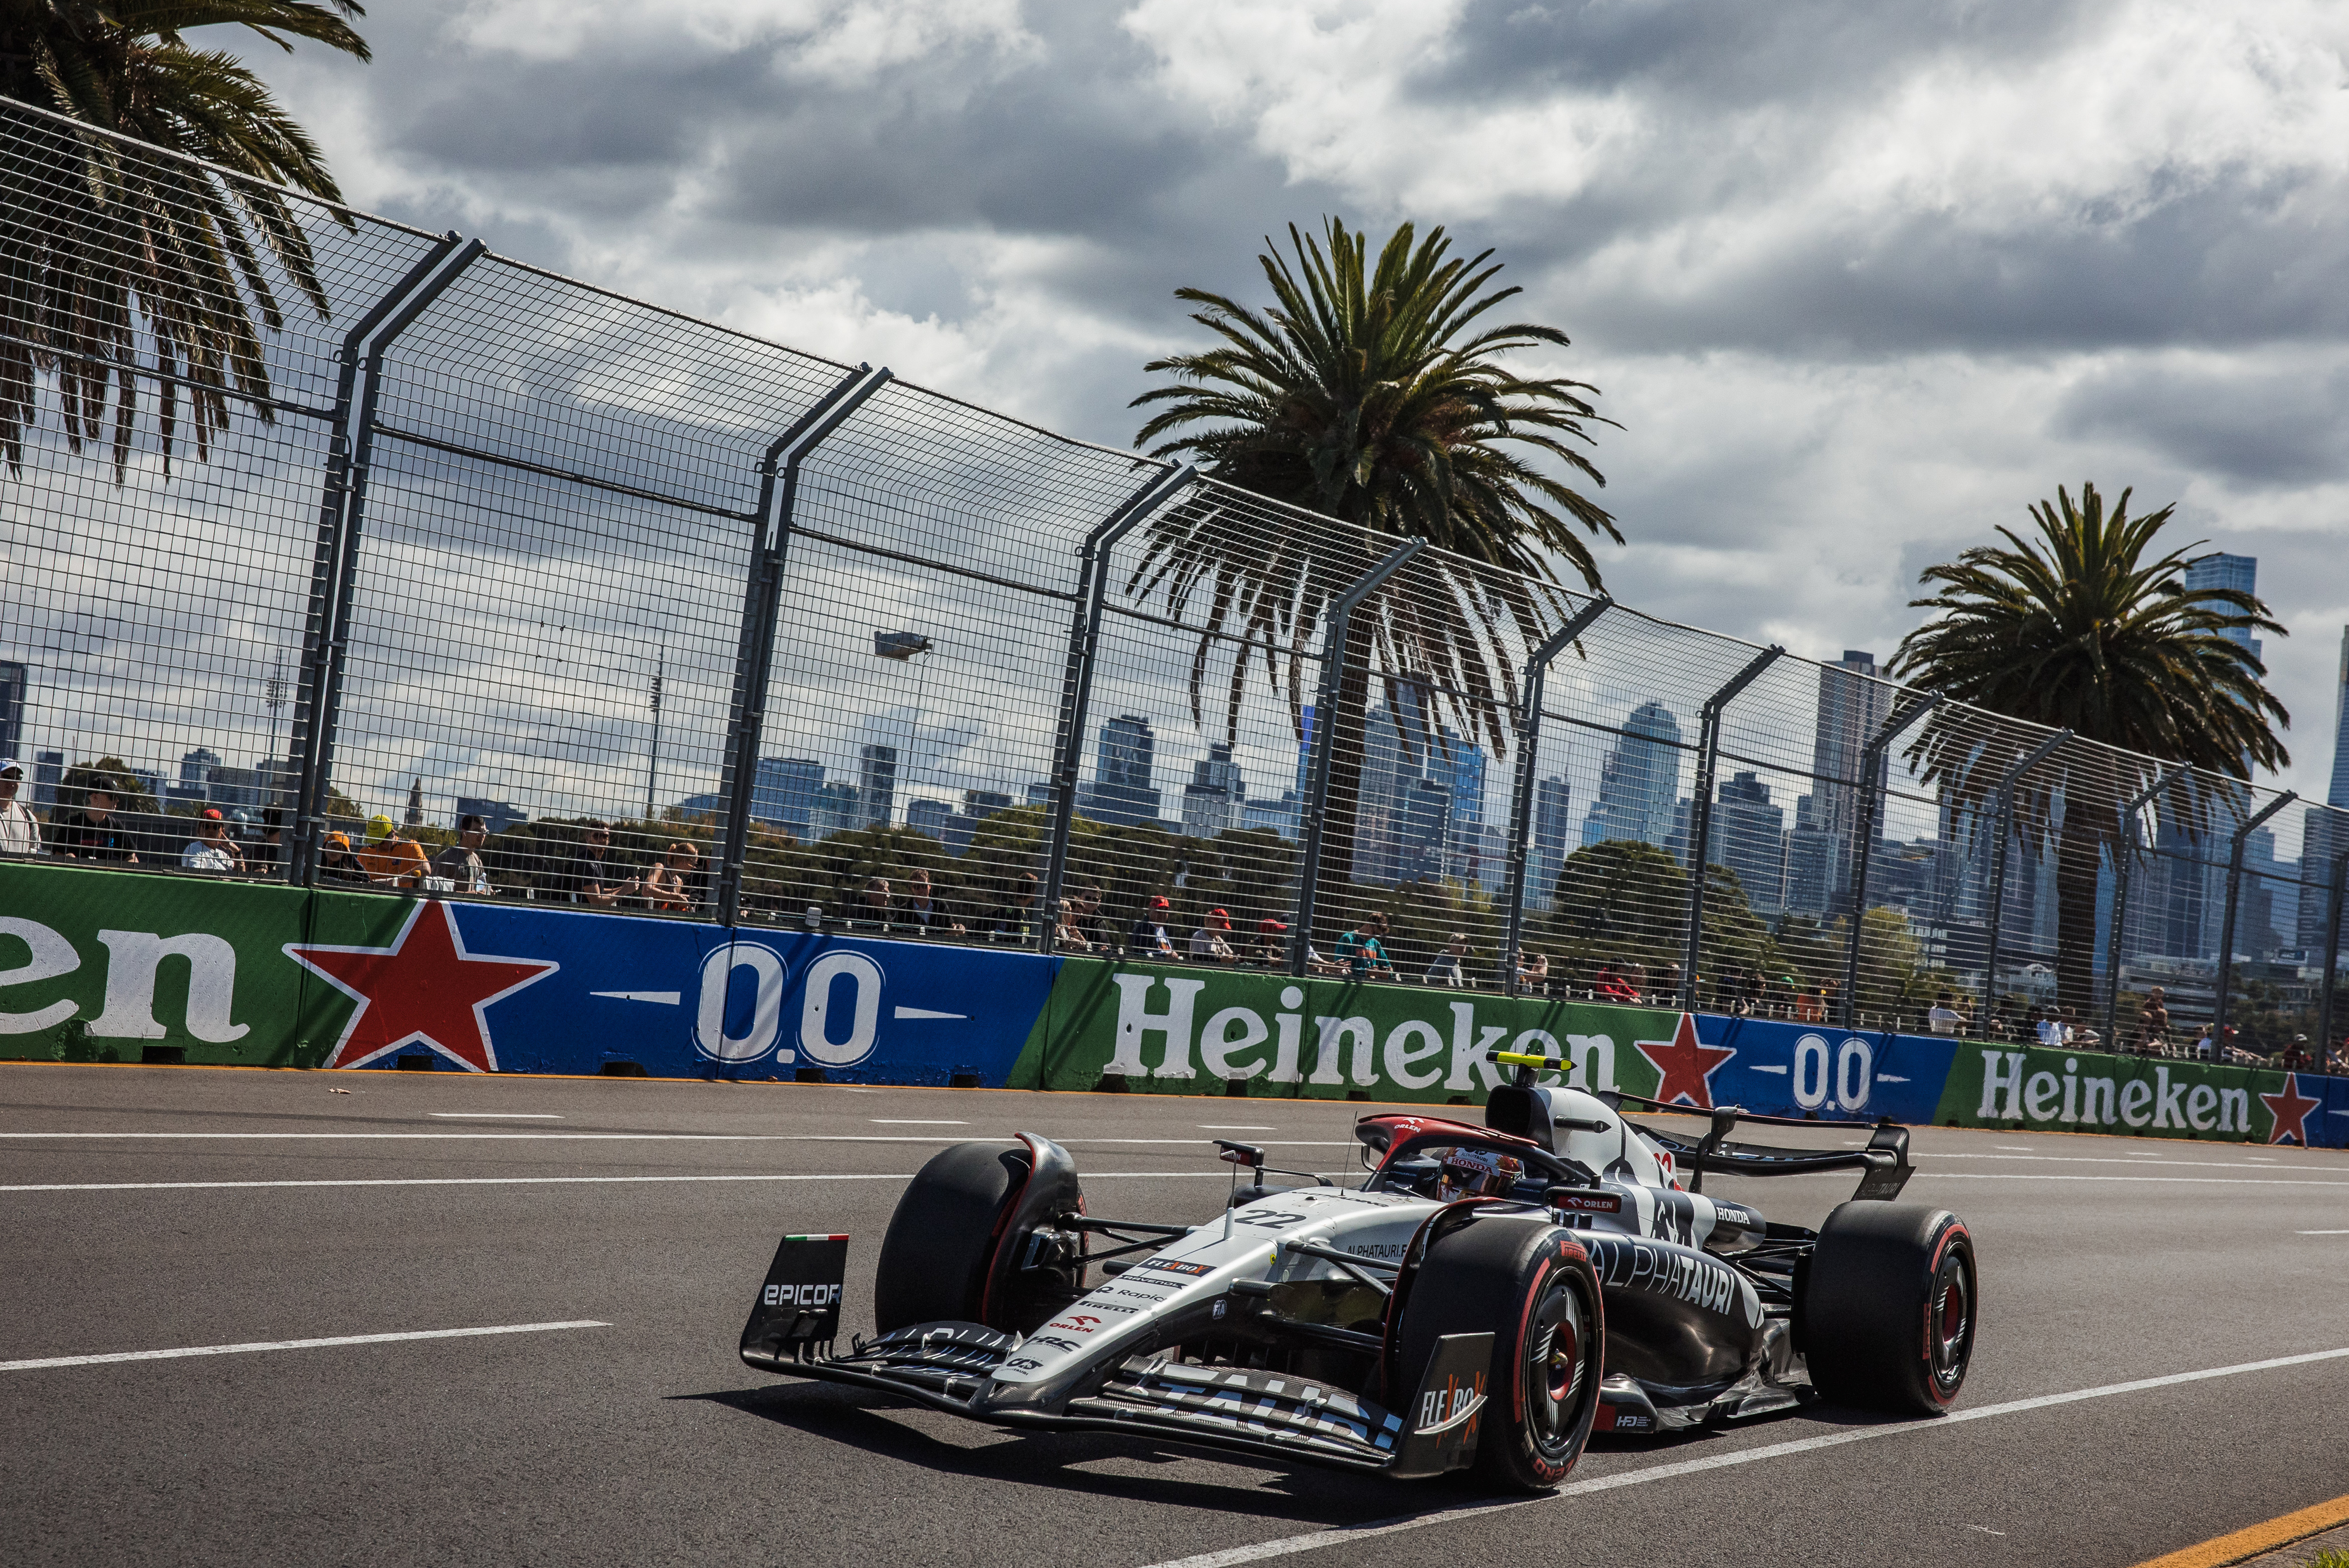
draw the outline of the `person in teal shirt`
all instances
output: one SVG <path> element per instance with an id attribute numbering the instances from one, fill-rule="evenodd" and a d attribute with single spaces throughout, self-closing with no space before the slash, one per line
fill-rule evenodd
<path id="1" fill-rule="evenodd" d="M 1384 915 L 1372 914 L 1341 935 L 1334 951 L 1337 961 L 1344 966 L 1350 978 L 1361 980 L 1381 978 L 1392 981 L 1396 979 L 1394 969 L 1387 957 L 1381 940 L 1390 927 Z"/>

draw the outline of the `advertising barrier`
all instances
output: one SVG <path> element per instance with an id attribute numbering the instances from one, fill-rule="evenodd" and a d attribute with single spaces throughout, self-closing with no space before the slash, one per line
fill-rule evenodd
<path id="1" fill-rule="evenodd" d="M 357 1068 L 413 1055 L 461 1070 L 591 1074 L 621 1063 L 657 1076 L 787 1077 L 812 1066 L 835 1080 L 910 1084 L 1002 1083 L 1050 988 L 1051 961 L 1035 955 L 785 930 L 754 929 L 517 904 L 317 892 L 74 867 L 0 866 L 0 1058 L 135 1062 L 158 1054 L 191 1064 Z"/>
<path id="2" fill-rule="evenodd" d="M 20 863 L 0 866 L 0 1059 L 183 1063 L 342 1069 L 388 1066 L 406 1056 L 451 1070 L 769 1079 L 819 1070 L 828 1081 L 1219 1095 L 1477 1106 L 1505 1077 L 1494 1050 L 1555 1054 L 1562 1064 L 1544 1080 L 1673 1102 L 1799 1117 L 2341 1147 L 2349 1142 L 2349 1079 L 2173 1059 L 2152 1059 L 1437 988 L 1292 978 L 1262 971 L 1115 961 L 812 931 L 741 928 L 517 903 L 398 898 L 213 882 L 149 873 Z"/>

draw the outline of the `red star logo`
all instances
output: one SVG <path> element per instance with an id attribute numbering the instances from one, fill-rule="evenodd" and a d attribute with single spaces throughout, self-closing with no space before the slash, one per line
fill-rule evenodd
<path id="1" fill-rule="evenodd" d="M 1713 1108 L 1709 1082 L 1710 1075 L 1737 1053 L 1733 1048 L 1706 1046 L 1698 1041 L 1694 1014 L 1682 1012 L 1671 1042 L 1634 1042 L 1635 1047 L 1661 1073 L 1661 1081 L 1653 1098 L 1670 1105 L 1684 1099 L 1698 1108 Z"/>
<path id="2" fill-rule="evenodd" d="M 418 1041 L 471 1071 L 497 1070 L 484 1009 L 558 969 L 555 962 L 471 955 L 467 951 L 449 905 L 419 901 L 388 949 L 286 944 L 285 953 L 353 998 L 358 1004 L 325 1066 L 357 1068 Z"/>
<path id="3" fill-rule="evenodd" d="M 2304 1149 L 2310 1143 L 2303 1121 L 2309 1112 L 2323 1103 L 2321 1099 L 2302 1096 L 2297 1087 L 2297 1075 L 2286 1075 L 2282 1093 L 2274 1095 L 2261 1093 L 2259 1097 L 2268 1106 L 2272 1116 L 2272 1126 L 2269 1143 L 2281 1143 L 2288 1134 Z"/>

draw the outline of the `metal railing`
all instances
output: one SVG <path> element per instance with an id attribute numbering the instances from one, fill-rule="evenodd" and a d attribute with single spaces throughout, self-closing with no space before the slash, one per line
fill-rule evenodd
<path id="1" fill-rule="evenodd" d="M 308 240 L 318 299 L 280 280 L 270 308 L 228 267 L 171 316 L 253 323 L 261 356 L 234 375 L 205 371 L 183 328 L 159 333 L 138 234 L 202 225 L 198 188 L 237 179 L 14 105 L 0 105 L 0 398 L 22 450 L 0 493 L 9 566 L 0 632 L 0 743 L 19 758 L 51 853 L 340 886 L 564 901 L 747 923 L 843 924 L 909 935 L 1744 1011 L 1841 1025 L 2019 1037 L 2055 1010 L 2081 1039 L 2179 1049 L 2206 1020 L 2263 1054 L 2330 1035 L 2349 828 L 2334 812 L 1900 690 L 1865 654 L 1822 665 L 1262 499 L 1195 473 L 1044 431 L 864 367 L 837 364 L 544 272 L 484 248 L 288 195 Z M 217 403 L 201 453 L 162 422 L 165 393 Z"/>

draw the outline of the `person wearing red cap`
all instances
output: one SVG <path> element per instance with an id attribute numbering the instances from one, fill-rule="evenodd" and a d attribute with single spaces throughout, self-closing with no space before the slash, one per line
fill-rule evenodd
<path id="1" fill-rule="evenodd" d="M 1133 957 L 1172 961 L 1179 956 L 1164 924 L 1170 917 L 1171 905 L 1166 898 L 1160 896 L 1148 899 L 1143 913 L 1136 919 L 1129 937 L 1129 950 Z"/>
<path id="2" fill-rule="evenodd" d="M 241 873 L 243 869 L 242 853 L 235 842 L 227 836 L 222 814 L 218 809 L 207 807 L 200 814 L 197 825 L 197 836 L 185 846 L 180 861 L 183 869 L 220 874 Z"/>
<path id="3" fill-rule="evenodd" d="M 1195 931 L 1189 941 L 1189 957 L 1195 961 L 1226 964 L 1235 961 L 1237 955 L 1228 940 L 1232 927 L 1227 912 L 1220 908 L 1208 910 L 1200 929 Z"/>

